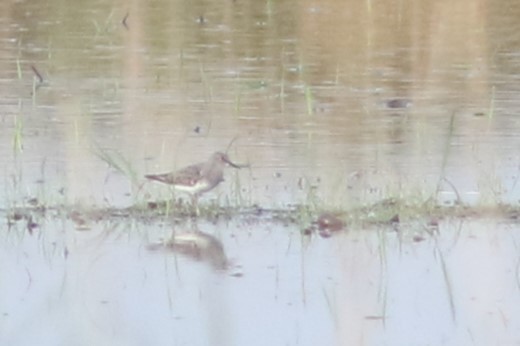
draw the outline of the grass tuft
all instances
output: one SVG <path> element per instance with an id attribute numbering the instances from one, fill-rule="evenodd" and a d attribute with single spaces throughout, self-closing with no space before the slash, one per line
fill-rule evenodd
<path id="1" fill-rule="evenodd" d="M 139 177 L 136 171 L 133 167 L 131 163 L 120 153 L 116 151 L 110 150 L 105 150 L 96 145 L 94 150 L 94 154 L 103 161 L 107 163 L 111 168 L 123 175 L 129 178 L 131 182 L 133 187 L 139 187 Z"/>

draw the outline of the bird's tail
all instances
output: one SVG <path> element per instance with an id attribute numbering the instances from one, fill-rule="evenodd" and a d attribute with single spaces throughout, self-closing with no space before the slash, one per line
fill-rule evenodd
<path id="1" fill-rule="evenodd" d="M 145 178 L 152 180 L 158 181 L 164 183 L 169 183 L 169 175 L 167 174 L 152 174 L 150 175 L 145 175 Z"/>

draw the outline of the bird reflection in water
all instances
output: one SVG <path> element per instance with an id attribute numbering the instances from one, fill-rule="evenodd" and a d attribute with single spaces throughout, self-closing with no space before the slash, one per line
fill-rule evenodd
<path id="1" fill-rule="evenodd" d="M 180 232 L 174 232 L 171 238 L 163 242 L 149 245 L 147 249 L 154 251 L 160 250 L 173 251 L 193 260 L 207 263 L 211 265 L 214 269 L 221 270 L 227 269 L 229 264 L 222 244 L 217 238 L 213 236 L 198 230 L 193 231 Z"/>

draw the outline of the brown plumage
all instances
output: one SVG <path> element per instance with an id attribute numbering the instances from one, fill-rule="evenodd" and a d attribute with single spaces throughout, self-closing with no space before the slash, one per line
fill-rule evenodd
<path id="1" fill-rule="evenodd" d="M 171 185 L 177 190 L 189 193 L 195 198 L 206 192 L 211 190 L 223 181 L 223 171 L 225 166 L 229 165 L 236 168 L 241 168 L 241 166 L 234 164 L 225 153 L 220 152 L 216 152 L 205 162 L 194 164 L 173 172 L 161 174 L 153 174 L 144 176 L 148 179 L 157 181 Z"/>

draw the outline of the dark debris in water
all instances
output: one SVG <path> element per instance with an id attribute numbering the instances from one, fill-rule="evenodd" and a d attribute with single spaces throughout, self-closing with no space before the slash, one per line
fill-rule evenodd
<path id="1" fill-rule="evenodd" d="M 404 98 L 393 98 L 395 99 L 390 99 L 386 101 L 385 102 L 386 107 L 390 109 L 404 109 L 409 107 L 412 105 L 412 101 L 408 99 Z"/>
<path id="2" fill-rule="evenodd" d="M 421 242 L 425 240 L 425 237 L 421 235 L 416 235 L 412 237 L 412 240 L 415 242 Z"/>
<path id="3" fill-rule="evenodd" d="M 404 231 L 411 220 L 420 220 L 424 234 L 419 234 L 420 237 L 427 235 L 432 236 L 439 231 L 440 221 L 447 218 L 487 218 L 503 219 L 513 222 L 520 222 L 520 207 L 507 205 L 503 205 L 480 207 L 457 204 L 451 206 L 435 205 L 424 203 L 412 203 L 408 201 L 390 198 L 371 205 L 339 211 L 318 211 L 303 205 L 291 205 L 283 209 L 270 209 L 255 205 L 247 207 L 222 207 L 215 203 L 199 205 L 198 211 L 189 204 L 181 202 L 145 202 L 126 208 L 116 208 L 88 207 L 73 205 L 65 206 L 61 205 L 51 206 L 43 205 L 36 199 L 26 201 L 23 206 L 0 210 L 9 228 L 15 227 L 31 233 L 44 224 L 49 218 L 59 218 L 71 221 L 78 231 L 89 231 L 99 222 L 112 222 L 116 223 L 131 222 L 150 223 L 158 221 L 181 222 L 192 219 L 200 219 L 215 223 L 222 220 L 240 219 L 250 224 L 271 222 L 285 226 L 301 225 L 302 234 L 309 236 L 316 234 L 326 239 L 338 233 L 353 229 L 364 229 L 373 226 L 389 227 L 394 230 L 397 226 Z M 423 241 L 422 238 L 414 238 L 415 242 Z"/>
<path id="4" fill-rule="evenodd" d="M 323 238 L 329 238 L 335 233 L 341 231 L 345 229 L 345 222 L 341 219 L 341 215 L 328 212 L 324 212 L 319 214 L 315 220 L 311 222 L 311 225 L 303 230 L 303 235 L 312 235 L 313 233 L 317 233 Z"/>
<path id="5" fill-rule="evenodd" d="M 400 219 L 399 214 L 395 214 L 394 216 L 389 219 L 390 223 L 395 224 L 396 224 L 400 223 Z"/>
<path id="6" fill-rule="evenodd" d="M 322 230 L 327 229 L 331 231 L 338 231 L 343 229 L 345 225 L 345 224 L 339 217 L 331 213 L 324 213 L 320 214 L 316 222 L 318 226 L 319 229 Z"/>

